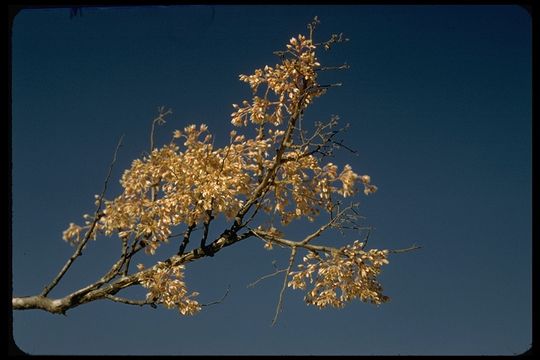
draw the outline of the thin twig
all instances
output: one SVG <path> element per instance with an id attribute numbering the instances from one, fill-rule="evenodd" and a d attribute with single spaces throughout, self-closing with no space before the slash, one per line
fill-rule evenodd
<path id="1" fill-rule="evenodd" d="M 411 247 L 403 249 L 397 249 L 389 250 L 389 253 L 403 253 L 415 250 L 422 248 L 421 246 L 413 245 Z"/>
<path id="2" fill-rule="evenodd" d="M 358 151 L 351 148 L 346 145 L 343 144 L 343 140 L 339 141 L 341 142 L 331 141 L 331 143 L 336 145 L 337 146 L 345 149 L 354 154 L 358 155 Z"/>
<path id="3" fill-rule="evenodd" d="M 155 303 L 147 300 L 133 300 L 125 298 L 114 296 L 115 295 L 106 294 L 104 297 L 109 300 L 125 304 L 134 305 L 140 306 L 149 305 L 153 308 L 157 307 Z"/>
<path id="4" fill-rule="evenodd" d="M 331 83 L 333 84 L 329 84 L 317 85 L 316 88 L 321 89 L 329 88 L 334 87 L 338 87 L 342 86 L 342 83 Z"/>
<path id="5" fill-rule="evenodd" d="M 263 241 L 268 240 L 284 246 L 292 248 L 295 247 L 301 247 L 311 251 L 321 251 L 327 253 L 332 253 L 340 250 L 337 248 L 317 245 L 307 244 L 303 244 L 303 243 L 277 237 L 259 230 L 250 229 L 250 233 L 263 240 Z"/>
<path id="6" fill-rule="evenodd" d="M 194 223 L 190 225 L 184 234 L 183 240 L 179 248 L 177 255 L 182 255 L 184 252 L 189 242 L 192 231 L 195 229 L 196 225 L 196 223 Z"/>
<path id="7" fill-rule="evenodd" d="M 164 111 L 164 106 L 160 106 L 159 108 L 158 106 L 158 113 L 159 113 L 157 117 L 153 119 L 151 128 L 150 139 L 150 154 L 151 154 L 154 148 L 154 136 L 155 126 L 156 122 L 159 126 L 160 125 L 165 123 L 165 116 L 172 114 L 172 110 L 170 108 L 166 111 Z"/>
<path id="8" fill-rule="evenodd" d="M 46 286 L 40 295 L 44 297 L 48 295 L 50 292 L 58 283 L 69 269 L 75 260 L 82 254 L 82 250 L 91 237 L 98 222 L 101 217 L 100 212 L 104 196 L 106 192 L 108 184 L 112 171 L 114 165 L 117 159 L 117 156 L 119 149 L 122 145 L 124 134 L 120 138 L 118 143 L 114 152 L 113 158 L 111 163 L 105 180 L 103 189 L 98 199 L 97 207 L 94 215 L 94 219 L 89 229 L 85 235 L 84 239 L 80 242 L 72 256 L 68 260 L 57 275 L 50 284 Z"/>
<path id="9" fill-rule="evenodd" d="M 222 298 L 216 301 L 210 302 L 212 303 L 205 304 L 201 304 L 201 307 L 209 306 L 221 303 L 228 295 L 230 291 L 230 284 L 229 284 L 225 293 L 222 297 Z"/>
<path id="10" fill-rule="evenodd" d="M 325 66 L 317 68 L 316 71 L 320 71 L 337 70 L 345 70 L 350 68 L 350 67 L 347 63 L 344 64 L 340 66 Z"/>
<path id="11" fill-rule="evenodd" d="M 128 242 L 128 238 L 126 237 L 122 237 L 121 239 L 122 245 L 122 249 L 120 258 L 122 258 L 127 259 L 127 263 L 125 267 L 125 271 L 123 273 L 124 276 L 126 276 L 128 271 L 129 265 L 129 260 L 131 260 L 127 258 L 128 254 L 128 246 L 129 248 Z"/>
<path id="12" fill-rule="evenodd" d="M 338 34 L 332 34 L 331 38 L 328 40 L 324 42 L 320 43 L 315 43 L 314 45 L 318 47 L 323 46 L 325 50 L 330 50 L 331 46 L 336 43 L 346 42 L 350 40 L 349 39 L 343 37 L 343 33 Z"/>
<path id="13" fill-rule="evenodd" d="M 259 283 L 261 281 L 279 274 L 285 271 L 287 271 L 287 269 L 281 269 L 269 274 L 265 275 L 261 277 L 255 281 L 249 284 L 247 287 L 253 287 Z"/>
<path id="14" fill-rule="evenodd" d="M 121 255 L 126 257 L 125 258 L 125 266 L 123 272 L 123 276 L 127 276 L 128 273 L 131 260 L 134 254 L 135 254 L 143 247 L 136 247 L 141 244 L 139 236 L 138 238 L 137 236 L 132 243 L 130 252 L 126 255 Z"/>
<path id="15" fill-rule="evenodd" d="M 208 236 L 210 224 L 214 218 L 215 217 L 211 214 L 213 213 L 213 209 L 211 208 L 210 210 L 206 210 L 207 219 L 204 221 L 203 236 L 200 243 L 200 247 L 204 249 L 206 246 L 206 241 Z M 213 205 L 213 200 L 212 198 L 211 205 L 212 207 Z"/>
<path id="16" fill-rule="evenodd" d="M 280 312 L 281 312 L 283 303 L 284 292 L 287 286 L 287 281 L 293 265 L 297 249 L 295 245 L 293 248 L 292 246 L 291 254 L 288 267 L 284 279 L 281 290 L 280 291 L 278 303 L 276 307 L 276 311 L 271 325 L 273 326 L 276 322 Z"/>
<path id="17" fill-rule="evenodd" d="M 168 236 L 167 239 L 169 239 L 182 236 L 185 234 L 183 233 L 179 233 L 177 234 L 173 234 Z"/>
<path id="18" fill-rule="evenodd" d="M 302 245 L 308 244 L 310 242 L 314 239 L 321 235 L 324 231 L 330 227 L 338 220 L 349 210 L 355 205 L 351 205 L 340 212 L 326 224 L 319 228 L 318 230 L 304 238 L 300 243 Z"/>
<path id="19" fill-rule="evenodd" d="M 150 157 L 154 148 L 154 140 L 155 124 L 161 125 L 165 123 L 165 116 L 166 116 L 172 113 L 172 112 L 171 108 L 164 112 L 164 106 L 162 106 L 158 107 L 158 109 L 159 114 L 158 115 L 152 122 L 150 137 Z M 155 186 L 151 186 L 151 199 L 153 203 L 155 200 L 156 191 L 155 190 Z M 158 183 L 159 185 L 159 180 Z"/>
<path id="20" fill-rule="evenodd" d="M 369 239 L 372 229 L 371 226 L 368 230 L 368 231 L 364 239 L 362 249 L 366 247 L 368 243 Z"/>
<path id="21" fill-rule="evenodd" d="M 241 227 L 245 227 L 246 226 L 254 219 L 258 212 L 261 207 L 266 199 L 265 198 L 266 194 L 267 194 L 271 187 L 269 185 L 264 191 L 263 193 L 257 201 L 256 203 L 256 207 L 252 214 L 250 216 L 245 222 L 241 224 Z"/>

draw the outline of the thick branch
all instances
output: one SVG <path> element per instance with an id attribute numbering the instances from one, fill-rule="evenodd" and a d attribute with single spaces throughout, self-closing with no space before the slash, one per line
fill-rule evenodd
<path id="1" fill-rule="evenodd" d="M 122 259 L 119 259 L 107 274 L 103 276 L 100 280 L 60 299 L 51 299 L 41 295 L 26 297 L 16 297 L 12 298 L 12 304 L 13 310 L 19 310 L 40 309 L 53 313 L 64 314 L 68 310 L 89 302 L 106 298 L 113 296 L 121 290 L 137 284 L 144 275 L 157 269 L 157 264 L 149 268 L 127 276 L 122 276 L 115 281 L 104 286 L 109 281 L 113 279 L 115 271 L 123 265 Z M 173 266 L 196 260 L 203 257 L 208 256 L 208 251 L 213 255 L 221 250 L 221 249 L 253 236 L 253 234 L 249 232 L 239 235 L 229 232 L 225 232 L 204 249 L 198 248 L 182 255 L 175 255 L 163 262 Z"/>
<path id="2" fill-rule="evenodd" d="M 50 299 L 41 295 L 36 296 L 22 297 L 16 297 L 12 299 L 12 306 L 14 310 L 20 310 L 39 309 L 44 310 L 51 313 L 60 314 L 64 314 L 70 307 L 70 303 L 68 298 L 58 299 Z"/>

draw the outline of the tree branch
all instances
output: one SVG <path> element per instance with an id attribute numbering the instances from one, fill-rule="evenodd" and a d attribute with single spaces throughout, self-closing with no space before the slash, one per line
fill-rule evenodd
<path id="1" fill-rule="evenodd" d="M 93 221 L 83 240 L 78 245 L 72 256 L 71 256 L 57 275 L 51 282 L 51 283 L 44 288 L 40 295 L 44 297 L 48 295 L 51 290 L 55 287 L 69 269 L 75 260 L 82 254 L 82 250 L 93 234 L 96 225 L 101 217 L 100 212 L 103 200 L 114 165 L 117 159 L 117 156 L 119 149 L 122 145 L 124 134 L 120 138 L 118 143 L 114 152 L 113 158 L 108 171 L 101 194 L 98 199 L 96 211 L 95 212 Z"/>
<path id="2" fill-rule="evenodd" d="M 114 295 L 121 290 L 131 286 L 139 284 L 140 280 L 144 275 L 156 270 L 159 264 L 130 275 L 121 277 L 115 281 L 104 286 L 102 286 L 114 278 L 110 275 L 115 272 L 117 268 L 121 267 L 123 259 L 119 259 L 113 266 L 109 272 L 96 282 L 59 299 L 51 299 L 42 295 L 25 297 L 12 297 L 12 304 L 13 310 L 18 310 L 41 309 L 52 313 L 63 314 L 68 310 L 89 302 L 105 298 L 110 295 Z M 226 232 L 206 247 L 211 249 L 210 251 L 213 255 L 224 248 L 246 239 L 254 235 L 248 232 L 238 235 L 236 233 Z M 201 248 L 197 248 L 182 255 L 174 255 L 163 262 L 169 265 L 174 266 L 193 261 L 209 255 Z"/>

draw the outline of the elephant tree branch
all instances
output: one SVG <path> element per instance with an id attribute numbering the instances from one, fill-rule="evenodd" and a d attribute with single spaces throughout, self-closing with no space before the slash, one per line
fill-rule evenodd
<path id="1" fill-rule="evenodd" d="M 286 286 L 306 290 L 308 280 L 314 287 L 305 297 L 306 303 L 320 307 L 331 306 L 340 307 L 354 298 L 379 304 L 388 300 L 376 278 L 390 253 L 403 253 L 420 248 L 416 245 L 406 249 L 389 250 L 365 249 L 370 233 L 365 238 L 365 242 L 355 241 L 339 248 L 325 241 L 324 233 L 334 229 L 340 236 L 351 230 L 360 233 L 358 202 L 344 207 L 339 199 L 356 195 L 358 182 L 363 184 L 365 196 L 378 190 L 368 175 L 358 175 L 348 163 L 340 171 L 338 165 L 326 161 L 338 148 L 357 153 L 335 137 L 347 128 L 337 129 L 338 116 L 333 115 L 327 123 L 316 123 L 311 133 L 306 130 L 305 112 L 315 100 L 342 83 L 319 84 L 318 77 L 321 71 L 347 69 L 348 65 L 333 67 L 323 66 L 317 61 L 317 48 L 328 50 L 336 43 L 348 41 L 342 34 L 334 35 L 326 42 L 318 43 L 313 41 L 314 30 L 319 22 L 316 17 L 308 26 L 309 34 L 291 38 L 284 51 L 276 52 L 281 60 L 279 64 L 258 69 L 251 75 L 240 75 L 240 80 L 249 84 L 253 94 L 251 101 L 244 100 L 241 105 L 234 104 L 230 122 L 238 128 L 251 126 L 252 136 L 248 137 L 243 129 L 231 131 L 227 146 L 218 147 L 205 124 L 184 126 L 183 130 L 175 130 L 169 143 L 156 147 L 154 136 L 156 125 L 161 125 L 172 111 L 161 106 L 152 122 L 150 132 L 150 152 L 132 162 L 120 178 L 121 193 L 109 202 L 104 197 L 122 139 L 118 143 L 101 195 L 96 196 L 96 209 L 92 220 L 83 227 L 71 223 L 63 238 L 77 245 L 76 250 L 53 280 L 38 296 L 12 297 L 13 310 L 39 309 L 60 314 L 86 303 L 102 299 L 127 305 L 176 307 L 182 315 L 194 314 L 203 307 L 222 302 L 230 290 L 220 300 L 201 305 L 195 299 L 197 292 L 189 293 L 184 278 L 186 264 L 205 257 L 213 257 L 224 248 L 254 236 L 263 240 L 267 249 L 272 250 L 272 244 L 291 249 L 287 268 L 264 276 L 248 286 L 253 286 L 263 279 L 285 272 L 272 324 L 275 324 L 282 310 Z M 47 297 L 82 253 L 90 238 L 96 238 L 98 233 L 106 237 L 117 235 L 120 243 L 120 256 L 98 280 L 57 299 Z M 142 248 L 149 255 L 155 255 L 157 249 L 174 237 L 181 237 L 178 251 L 146 268 L 141 263 L 130 274 L 130 265 Z M 296 220 L 316 221 L 323 213 L 330 217 L 325 223 L 298 240 L 289 240 L 282 229 Z M 117 295 L 121 290 L 137 285 L 147 288 L 146 300 L 129 299 Z M 203 229 L 198 247 L 187 249 L 195 229 Z M 219 237 L 212 235 L 210 230 L 223 220 L 225 224 Z M 306 252 L 297 270 L 293 269 L 299 251 Z M 179 228 L 186 229 L 178 235 Z"/>

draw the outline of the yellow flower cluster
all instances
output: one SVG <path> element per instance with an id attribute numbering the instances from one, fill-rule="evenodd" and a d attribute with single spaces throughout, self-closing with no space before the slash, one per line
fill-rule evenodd
<path id="1" fill-rule="evenodd" d="M 356 241 L 354 243 L 334 252 L 325 259 L 313 252 L 308 253 L 303 259 L 303 263 L 298 265 L 299 270 L 291 273 L 292 277 L 288 284 L 291 288 L 305 290 L 307 286 L 306 280 L 315 285 L 305 297 L 306 303 L 322 308 L 329 306 L 340 308 L 347 302 L 356 298 L 362 301 L 377 304 L 385 303 L 390 299 L 382 293 L 382 288 L 376 279 L 380 272 L 381 265 L 388 264 L 387 256 L 389 251 L 373 249 L 363 252 L 363 243 Z"/>
<path id="2" fill-rule="evenodd" d="M 197 301 L 191 298 L 199 295 L 196 291 L 189 295 L 183 278 L 184 265 L 172 266 L 166 264 L 162 262 L 158 262 L 157 267 L 150 272 L 146 272 L 140 279 L 141 285 L 149 290 L 146 296 L 147 300 L 156 303 L 162 303 L 168 308 L 172 308 L 177 307 L 182 315 L 193 315 L 202 309 Z M 140 271 L 144 268 L 142 264 L 137 265 Z"/>

